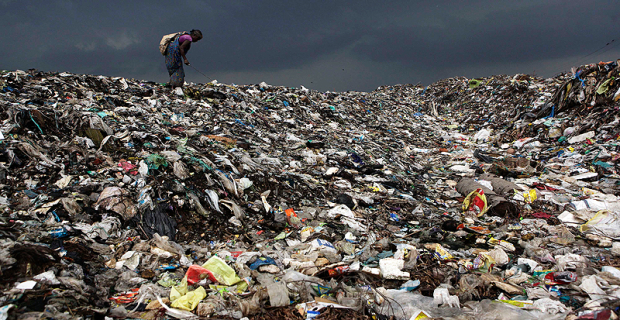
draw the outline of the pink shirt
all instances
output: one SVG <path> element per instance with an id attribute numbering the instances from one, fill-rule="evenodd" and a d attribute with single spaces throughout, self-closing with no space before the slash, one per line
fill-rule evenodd
<path id="1" fill-rule="evenodd" d="M 178 40 L 179 40 L 179 44 L 181 44 L 185 42 L 185 41 L 189 41 L 192 42 L 192 38 L 191 36 L 186 34 L 187 35 L 181 35 Z"/>

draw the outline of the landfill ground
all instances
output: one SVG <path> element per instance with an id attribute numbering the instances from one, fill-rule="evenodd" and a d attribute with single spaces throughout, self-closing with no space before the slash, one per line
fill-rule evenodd
<path id="1" fill-rule="evenodd" d="M 357 319 L 617 319 L 620 305 L 620 112 L 620 66 L 616 61 L 574 67 L 572 72 L 546 79 L 529 75 L 445 79 L 428 86 L 412 85 L 382 86 L 371 92 L 327 92 L 267 85 L 190 84 L 174 91 L 158 83 L 113 77 L 36 71 L 2 71 L 0 82 L 0 319 L 9 319 Z"/>

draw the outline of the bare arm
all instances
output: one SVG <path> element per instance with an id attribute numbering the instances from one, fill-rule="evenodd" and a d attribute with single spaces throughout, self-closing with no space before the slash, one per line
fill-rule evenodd
<path id="1" fill-rule="evenodd" d="M 188 60 L 185 55 L 186 52 L 191 42 L 191 41 L 186 40 L 179 46 L 179 50 L 181 55 L 183 59 L 185 64 L 188 65 L 190 64 Z"/>

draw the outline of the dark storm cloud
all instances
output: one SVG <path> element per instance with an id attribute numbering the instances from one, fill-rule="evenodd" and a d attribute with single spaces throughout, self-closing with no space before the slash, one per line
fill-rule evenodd
<path id="1" fill-rule="evenodd" d="M 468 19 L 468 11 L 454 12 L 455 8 L 448 9 L 443 19 L 436 20 L 440 25 L 417 26 L 414 24 L 376 29 L 369 32 L 373 42 L 358 45 L 356 49 L 357 53 L 369 57 L 374 61 L 400 61 L 404 63 L 434 64 L 438 59 L 460 64 L 482 64 L 502 62 L 511 63 L 547 58 L 567 57 L 585 53 L 609 40 L 613 32 L 598 32 L 606 29 L 611 31 L 617 23 L 617 13 L 609 13 L 608 8 L 596 7 L 580 10 L 590 6 L 581 6 L 559 2 L 541 2 L 541 4 L 519 8 L 487 10 L 481 9 L 480 17 L 475 20 Z M 580 13 L 576 17 L 573 13 Z"/>
<path id="2" fill-rule="evenodd" d="M 298 86 L 302 84 L 318 90 L 371 90 L 380 85 L 410 82 L 427 84 L 445 77 L 539 72 L 542 76 L 552 76 L 577 64 L 619 58 L 618 41 L 582 61 L 580 59 L 620 35 L 617 28 L 620 10 L 614 1 L 567 2 L 557 1 L 324 1 L 177 1 L 34 1 L 0 0 L 0 50 L 3 69 L 36 69 L 120 76 L 165 82 L 168 75 L 156 46 L 163 34 L 195 28 L 203 30 L 204 40 L 194 45 L 188 55 L 193 66 L 222 82 L 243 84 L 264 81 L 277 85 Z M 188 67 L 186 80 L 200 82 L 208 80 Z"/>

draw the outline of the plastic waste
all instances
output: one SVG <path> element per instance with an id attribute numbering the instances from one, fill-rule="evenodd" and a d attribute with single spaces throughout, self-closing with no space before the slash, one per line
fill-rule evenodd
<path id="1" fill-rule="evenodd" d="M 206 297 L 206 292 L 204 287 L 200 286 L 195 290 L 189 291 L 184 295 L 172 301 L 171 307 L 183 310 L 190 311 L 194 310 L 198 305 L 200 301 Z"/>
<path id="2" fill-rule="evenodd" d="M 381 276 L 386 279 L 397 280 L 408 280 L 410 277 L 410 273 L 401 271 L 404 266 L 404 260 L 400 260 L 391 258 L 387 258 L 379 260 L 379 264 L 381 272 Z"/>
<path id="3" fill-rule="evenodd" d="M 230 286 L 235 284 L 241 281 L 241 280 L 236 274 L 233 268 L 227 265 L 225 261 L 218 257 L 214 256 L 209 259 L 202 267 L 213 273 L 214 278 L 220 283 Z"/>
<path id="4" fill-rule="evenodd" d="M 560 313 L 564 313 L 568 311 L 568 308 L 563 304 L 559 301 L 550 299 L 551 298 L 544 298 L 534 301 L 533 306 L 533 307 L 538 309 L 546 313 L 555 314 Z"/>
<path id="5" fill-rule="evenodd" d="M 577 280 L 577 274 L 573 272 L 568 271 L 564 271 L 562 272 L 556 272 L 548 273 L 545 277 L 545 283 L 550 285 L 553 284 L 566 284 L 574 282 Z"/>
<path id="6" fill-rule="evenodd" d="M 475 215 L 479 217 L 483 215 L 488 209 L 486 197 L 482 189 L 477 189 L 469 194 L 467 196 L 463 202 L 463 210 L 467 212 L 471 212 Z"/>
<path id="7" fill-rule="evenodd" d="M 412 291 L 419 287 L 421 283 L 420 280 L 410 280 L 401 285 L 401 289 L 408 291 Z"/>
<path id="8" fill-rule="evenodd" d="M 204 268 L 198 265 L 191 265 L 188 269 L 185 276 L 189 285 L 193 285 L 199 282 L 203 279 L 207 279 L 213 283 L 217 283 L 217 280 L 211 271 Z"/>
<path id="9" fill-rule="evenodd" d="M 450 295 L 447 288 L 436 288 L 433 293 L 433 304 L 437 305 L 438 306 L 444 305 L 455 308 L 460 308 L 460 304 L 458 296 Z"/>
<path id="10" fill-rule="evenodd" d="M 281 282 L 274 282 L 266 286 L 268 291 L 270 303 L 271 307 L 279 307 L 286 306 L 290 304 L 290 300 L 288 296 L 288 291 L 285 283 Z"/>
<path id="11" fill-rule="evenodd" d="M 594 217 L 584 224 L 579 227 L 581 232 L 598 234 L 613 238 L 617 238 L 620 237 L 620 218 L 616 212 L 612 212 L 607 210 L 603 210 L 598 212 Z"/>
<path id="12" fill-rule="evenodd" d="M 427 86 L 413 85 L 382 86 L 371 92 L 330 92 L 266 85 L 188 84 L 174 93 L 153 82 L 110 77 L 29 71 L 0 72 L 0 170 L 0 261 L 10 317 L 18 310 L 30 317 L 65 318 L 75 312 L 92 317 L 157 318 L 235 317 L 256 315 L 267 306 L 276 317 L 287 318 L 285 307 L 295 300 L 309 316 L 331 312 L 334 318 L 355 317 L 363 309 L 377 318 L 395 318 L 564 319 L 572 308 L 575 317 L 611 317 L 619 272 L 609 266 L 620 253 L 615 214 L 620 210 L 618 174 L 620 123 L 616 110 L 618 62 L 578 66 L 570 73 L 547 79 L 526 75 L 444 79 Z M 40 301 L 41 290 L 55 293 Z M 32 301 L 37 301 L 38 314 L 31 313 Z"/>

